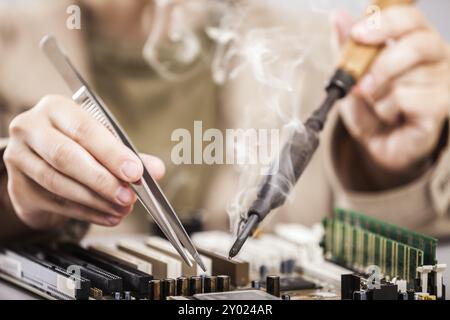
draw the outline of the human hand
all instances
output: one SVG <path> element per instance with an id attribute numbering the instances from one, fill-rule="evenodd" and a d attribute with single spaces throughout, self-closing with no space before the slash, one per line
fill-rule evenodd
<path id="1" fill-rule="evenodd" d="M 126 215 L 131 212 L 137 197 L 127 183 L 139 181 L 143 173 L 142 163 L 137 156 L 117 139 L 88 113 L 70 99 L 60 96 L 45 96 L 37 105 L 13 119 L 10 126 L 10 139 L 4 154 L 4 160 L 8 173 L 8 192 L 15 212 L 24 223 L 33 229 L 44 230 L 61 226 L 69 217 L 105 226 L 113 226 L 119 224 Z M 147 155 L 142 155 L 142 159 L 150 173 L 157 179 L 163 176 L 165 168 L 160 159 Z"/>
<path id="2" fill-rule="evenodd" d="M 337 15 L 338 31 L 342 40 L 348 34 L 357 42 L 372 45 L 386 45 L 367 73 L 352 92 L 340 104 L 340 114 L 350 134 L 362 147 L 365 153 L 379 168 L 388 172 L 404 174 L 417 169 L 417 164 L 429 158 L 436 148 L 445 120 L 449 117 L 450 99 L 450 62 L 448 45 L 428 23 L 420 11 L 414 6 L 405 5 L 392 7 L 382 11 L 380 19 L 380 29 L 371 29 L 366 21 L 362 21 L 349 28 L 351 24 L 349 17 L 344 14 Z"/>

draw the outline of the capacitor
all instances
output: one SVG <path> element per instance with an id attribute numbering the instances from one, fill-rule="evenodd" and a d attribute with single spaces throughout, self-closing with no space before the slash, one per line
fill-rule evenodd
<path id="1" fill-rule="evenodd" d="M 218 276 L 217 277 L 217 292 L 223 292 L 230 291 L 230 277 L 227 275 L 220 275 Z"/>
<path id="2" fill-rule="evenodd" d="M 266 292 L 277 297 L 280 297 L 280 276 L 270 275 L 266 277 Z"/>
<path id="3" fill-rule="evenodd" d="M 114 299 L 117 300 L 121 300 L 121 292 L 115 292 L 114 295 Z"/>
<path id="4" fill-rule="evenodd" d="M 256 280 L 253 280 L 251 283 L 251 287 L 254 289 L 260 289 L 261 286 L 260 281 Z"/>
<path id="5" fill-rule="evenodd" d="M 199 276 L 191 276 L 189 280 L 189 293 L 191 296 L 195 294 L 202 293 L 202 278 Z"/>
<path id="6" fill-rule="evenodd" d="M 212 293 L 217 291 L 217 276 L 206 276 L 204 279 L 204 292 L 207 293 Z"/>
<path id="7" fill-rule="evenodd" d="M 161 300 L 161 281 L 159 280 L 151 280 L 149 283 L 149 300 Z"/>
<path id="8" fill-rule="evenodd" d="M 162 300 L 168 299 L 167 298 L 167 297 L 176 295 L 175 294 L 175 281 L 176 280 L 169 278 L 162 280 L 161 285 L 162 291 L 161 289 L 162 295 Z"/>
<path id="9" fill-rule="evenodd" d="M 398 295 L 398 300 L 408 300 L 408 293 L 406 292 L 399 292 Z"/>
<path id="10" fill-rule="evenodd" d="M 360 291 L 355 291 L 353 294 L 353 300 L 367 300 L 367 295 L 366 291 L 362 290 L 358 290 Z"/>
<path id="11" fill-rule="evenodd" d="M 124 300 L 131 300 L 131 292 L 129 291 L 125 291 L 124 294 Z"/>
<path id="12" fill-rule="evenodd" d="M 188 296 L 189 294 L 189 281 L 187 277 L 178 277 L 176 280 L 176 295 L 181 296 Z"/>

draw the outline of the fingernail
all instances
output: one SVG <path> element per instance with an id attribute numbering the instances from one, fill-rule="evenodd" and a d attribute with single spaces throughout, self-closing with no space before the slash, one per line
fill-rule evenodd
<path id="1" fill-rule="evenodd" d="M 133 196 L 132 192 L 129 189 L 122 186 L 117 190 L 116 194 L 116 198 L 121 204 L 125 205 L 129 205 L 132 200 Z"/>
<path id="2" fill-rule="evenodd" d="M 375 80 L 373 76 L 374 75 L 369 74 L 365 76 L 364 76 L 360 83 L 360 88 L 362 92 L 362 93 L 371 95 L 375 89 Z"/>
<path id="3" fill-rule="evenodd" d="M 120 221 L 121 219 L 119 217 L 111 216 L 107 216 L 106 218 L 107 224 L 112 225 L 112 226 L 117 225 Z"/>
<path id="4" fill-rule="evenodd" d="M 140 172 L 139 164 L 137 162 L 129 160 L 125 161 L 121 168 L 122 173 L 130 179 L 138 180 Z"/>

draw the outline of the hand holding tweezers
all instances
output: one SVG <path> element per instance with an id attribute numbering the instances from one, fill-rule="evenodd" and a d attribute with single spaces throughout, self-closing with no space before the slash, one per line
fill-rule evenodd
<path id="1" fill-rule="evenodd" d="M 72 99 L 88 112 L 111 132 L 116 138 L 120 140 L 140 158 L 139 154 L 126 134 L 112 114 L 100 98 L 95 95 L 88 85 L 76 70 L 70 61 L 60 48 L 55 38 L 50 36 L 45 36 L 41 41 L 41 48 L 48 58 L 65 81 L 72 93 Z M 192 257 L 204 271 L 206 268 L 197 251 L 175 212 L 158 185 L 145 168 L 144 165 L 144 173 L 142 178 L 138 182 L 129 184 L 137 195 L 139 200 L 186 263 L 192 267 L 192 263 L 186 251 L 187 250 Z"/>

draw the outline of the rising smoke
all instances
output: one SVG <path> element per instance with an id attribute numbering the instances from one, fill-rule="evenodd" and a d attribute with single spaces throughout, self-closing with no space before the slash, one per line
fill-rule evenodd
<path id="1" fill-rule="evenodd" d="M 183 1 L 185 9 L 170 17 L 167 16 L 171 5 L 180 1 L 172 0 L 157 0 L 158 6 L 154 29 L 147 43 L 143 56 L 167 79 L 176 80 L 195 71 L 200 61 L 208 60 L 211 65 L 213 80 L 231 92 L 227 107 L 236 128 L 276 128 L 280 130 L 281 141 L 276 145 L 281 146 L 293 137 L 301 138 L 305 131 L 302 122 L 317 105 L 313 105 L 317 100 L 308 98 L 313 85 L 316 92 L 318 85 L 322 88 L 334 65 L 335 40 L 333 36 L 329 16 L 334 1 L 326 0 L 315 1 L 307 0 L 242 0 L 197 0 Z M 261 173 L 261 166 L 245 163 L 236 168 L 239 172 L 239 186 L 227 209 L 231 230 L 235 233 L 240 220 L 246 217 L 247 211 L 256 196 L 260 183 L 266 178 Z M 273 180 L 284 193 L 288 193 L 296 181 L 293 165 L 289 159 L 278 159 L 274 157 L 273 162 L 283 161 L 284 175 Z M 192 30 L 200 27 L 210 41 L 214 42 L 212 54 L 204 56 L 205 46 L 202 37 Z M 247 150 L 245 145 L 234 144 L 238 155 L 243 150 Z M 168 51 L 172 52 L 168 59 L 164 60 Z M 273 148 L 273 145 L 258 147 Z M 265 175 L 274 173 L 269 170 Z M 270 154 L 278 154 L 279 150 Z M 198 18 L 193 22 L 193 16 Z"/>
<path id="2" fill-rule="evenodd" d="M 330 6 L 328 1 L 295 1 L 251 1 L 243 4 L 228 7 L 218 26 L 207 28 L 207 33 L 217 43 L 212 65 L 214 79 L 225 86 L 233 82 L 241 86 L 243 81 L 251 82 L 248 91 L 243 93 L 244 97 L 233 101 L 236 106 L 245 117 L 239 125 L 246 127 L 267 127 L 280 129 L 282 140 L 278 145 L 282 146 L 293 138 L 297 139 L 295 145 L 308 142 L 302 121 L 316 105 L 304 105 L 309 88 L 312 73 L 327 75 L 333 67 L 332 55 L 322 51 L 331 52 L 335 44 L 329 21 Z M 276 156 L 273 160 L 275 170 L 268 171 L 265 176 L 261 174 L 258 166 L 244 165 L 238 168 L 240 175 L 239 187 L 227 210 L 230 220 L 231 231 L 237 233 L 240 220 L 245 219 L 249 208 L 255 199 L 261 183 L 268 180 L 274 188 L 288 195 L 298 178 L 295 173 L 295 163 L 289 158 L 278 159 Z M 278 172 L 282 173 L 272 180 L 267 177 Z"/>

